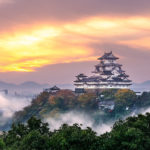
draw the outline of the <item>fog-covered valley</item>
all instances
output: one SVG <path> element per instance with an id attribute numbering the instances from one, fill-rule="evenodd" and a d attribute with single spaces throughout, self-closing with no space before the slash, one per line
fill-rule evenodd
<path id="1" fill-rule="evenodd" d="M 18 111 L 22 110 L 25 107 L 29 105 L 30 105 L 30 104 L 32 100 L 31 98 L 21 97 L 10 96 L 8 95 L 0 94 L 0 127 L 2 131 L 2 129 L 6 130 L 5 129 L 9 128 L 9 126 L 10 126 L 12 122 L 12 118 L 15 112 Z"/>
<path id="2" fill-rule="evenodd" d="M 76 124 L 82 125 L 82 128 L 90 127 L 96 132 L 99 134 L 102 134 L 106 132 L 109 132 L 113 126 L 114 123 L 119 119 L 125 119 L 125 118 L 130 116 L 134 116 L 138 114 L 145 114 L 146 112 L 150 112 L 150 107 L 136 107 L 134 106 L 130 112 L 124 114 L 119 117 L 114 117 L 115 113 L 116 112 L 111 112 L 103 110 L 97 109 L 97 107 L 91 109 L 90 103 L 83 107 L 82 105 L 85 105 L 85 101 L 81 103 L 81 106 L 77 107 L 76 106 L 76 105 L 80 105 L 75 103 L 71 104 L 66 102 L 61 104 L 63 106 L 58 105 L 58 106 L 54 105 L 52 101 L 52 104 L 49 96 L 51 97 L 55 96 L 50 96 L 48 92 L 47 96 L 41 89 L 42 94 L 38 96 L 39 95 L 29 96 L 25 96 L 20 94 L 18 95 L 14 95 L 1 93 L 0 96 L 0 116 L 1 114 L 0 123 L 0 130 L 7 130 L 10 128 L 12 121 L 19 121 L 23 122 L 27 120 L 23 118 L 27 118 L 32 116 L 32 115 L 36 116 L 41 117 L 43 121 L 48 122 L 49 124 L 50 129 L 53 130 L 60 128 L 61 125 L 64 124 L 72 125 L 78 123 Z M 69 95 L 69 98 L 72 99 L 69 94 L 71 93 L 72 95 L 71 91 L 68 93 L 64 93 L 67 92 L 62 90 L 64 95 L 63 96 Z M 71 108 L 67 109 L 62 107 L 65 107 L 64 104 Z M 69 101 L 68 97 L 65 98 Z M 72 106 L 70 107 L 70 105 L 74 105 Z M 80 109 L 78 108 L 81 107 Z M 17 111 L 17 116 L 16 114 Z M 14 118 L 15 115 L 15 120 Z"/>

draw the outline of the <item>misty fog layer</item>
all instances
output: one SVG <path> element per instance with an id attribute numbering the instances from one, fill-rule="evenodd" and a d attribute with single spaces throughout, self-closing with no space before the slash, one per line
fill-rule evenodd
<path id="1" fill-rule="evenodd" d="M 25 98 L 21 98 L 11 97 L 0 94 L 0 125 L 4 125 L 6 122 L 7 121 L 12 118 L 13 114 L 17 111 L 21 110 L 26 106 L 27 106 L 31 103 L 31 99 Z"/>
<path id="2" fill-rule="evenodd" d="M 115 119 L 112 123 L 112 121 L 108 121 L 107 123 L 99 122 L 101 123 L 95 123 L 95 120 L 89 115 L 85 113 L 76 111 L 71 111 L 67 113 L 64 113 L 60 115 L 56 118 L 48 118 L 44 120 L 49 123 L 49 126 L 51 130 L 59 129 L 61 125 L 65 124 L 72 125 L 76 123 L 80 125 L 81 125 L 82 128 L 90 127 L 96 132 L 100 135 L 101 134 L 111 131 L 112 127 L 116 120 Z M 124 119 L 125 119 L 130 116 L 135 116 L 139 114 L 147 114 L 145 113 L 150 112 L 150 108 L 146 108 L 148 109 L 143 109 L 137 110 L 129 115 L 123 118 Z"/>
<path id="3" fill-rule="evenodd" d="M 76 111 L 71 111 L 69 112 L 60 114 L 56 117 L 46 118 L 44 118 L 46 122 L 48 122 L 51 130 L 59 129 L 59 127 L 63 124 L 65 124 L 72 125 L 76 123 L 82 126 L 82 128 L 90 127 L 96 132 L 99 134 L 102 134 L 106 132 L 109 132 L 111 129 L 116 120 L 112 121 L 107 121 L 107 123 L 103 122 L 104 121 L 96 122 L 96 119 L 91 115 L 84 112 Z M 20 98 L 22 97 L 17 98 L 12 96 L 12 97 L 7 96 L 0 94 L 0 126 L 2 126 L 13 117 L 13 115 L 16 111 L 20 111 L 21 110 L 25 107 L 31 104 L 31 99 L 27 98 Z M 129 115 L 124 117 L 123 119 L 127 118 L 125 117 L 133 116 L 139 114 L 144 114 L 148 112 L 150 112 L 150 108 L 146 108 L 148 109 L 142 109 L 138 110 L 138 109 L 133 112 Z"/>
<path id="4" fill-rule="evenodd" d="M 63 124 L 65 124 L 72 125 L 76 123 L 80 125 L 81 125 L 82 128 L 90 127 L 96 132 L 99 134 L 104 134 L 102 133 L 108 132 L 110 131 L 113 124 L 114 123 L 107 123 L 109 124 L 103 123 L 102 122 L 97 124 L 96 124 L 94 119 L 89 115 L 85 113 L 81 112 L 73 111 L 66 113 L 60 115 L 59 117 L 55 118 L 48 118 L 44 120 L 49 123 L 49 126 L 51 130 L 59 129 L 59 127 Z"/>

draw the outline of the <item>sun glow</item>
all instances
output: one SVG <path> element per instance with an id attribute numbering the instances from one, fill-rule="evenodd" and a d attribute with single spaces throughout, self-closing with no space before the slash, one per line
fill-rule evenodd
<path id="1" fill-rule="evenodd" d="M 0 71 L 3 72 L 11 71 L 28 72 L 36 70 L 34 69 L 48 64 L 64 63 L 67 63 L 75 61 L 83 61 L 88 59 L 86 58 L 91 56 L 91 51 L 83 46 L 78 45 L 74 46 L 70 42 L 66 41 L 63 42 L 64 39 L 60 37 L 63 35 L 61 29 L 48 27 L 50 28 L 45 28 L 38 30 L 31 31 L 28 33 L 19 32 L 14 34 L 13 36 L 2 36 L 1 34 L 0 42 L 1 54 L 3 58 L 3 59 L 0 60 Z M 81 56 L 83 57 L 78 57 Z"/>
<path id="2" fill-rule="evenodd" d="M 1 54 L 0 65 L 0 71 L 3 72 L 12 71 L 27 72 L 34 71 L 38 68 L 50 64 L 65 63 L 94 60 L 96 59 L 95 49 L 90 46 L 93 44 L 102 44 L 108 42 L 119 44 L 127 45 L 131 47 L 143 47 L 150 48 L 149 43 L 149 38 L 150 36 L 148 31 L 150 30 L 150 18 L 135 17 L 133 18 L 113 18 L 101 17 L 97 16 L 97 17 L 88 18 L 79 20 L 71 23 L 67 23 L 59 25 L 55 25 L 51 26 L 48 22 L 47 25 L 33 26 L 22 29 L 17 29 L 13 32 L 7 32 L 0 35 L 0 50 Z"/>
<path id="3" fill-rule="evenodd" d="M 12 46 L 16 47 L 22 45 L 20 46 L 27 45 L 31 45 L 36 44 L 36 43 L 46 39 L 47 38 L 53 38 L 57 36 L 59 36 L 60 32 L 61 31 L 51 28 L 44 29 L 46 28 L 38 30 L 35 31 L 32 31 L 28 33 L 14 33 L 17 35 L 11 36 L 9 37 L 8 35 L 1 40 L 0 41 L 0 45 L 6 44 L 8 48 L 9 45 L 11 47 Z"/>

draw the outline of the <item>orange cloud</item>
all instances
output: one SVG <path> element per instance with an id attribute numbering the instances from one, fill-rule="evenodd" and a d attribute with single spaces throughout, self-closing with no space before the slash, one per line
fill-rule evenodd
<path id="1" fill-rule="evenodd" d="M 149 50 L 150 48 L 150 37 L 142 37 L 144 38 L 139 38 L 132 40 L 119 41 L 118 43 L 120 44 L 127 45 L 134 48 L 142 48 L 142 50 Z"/>
<path id="2" fill-rule="evenodd" d="M 82 61 L 92 59 L 91 57 L 92 51 L 85 47 L 81 45 L 75 45 L 71 43 L 68 41 L 64 42 L 59 39 L 63 34 L 61 30 L 50 27 L 47 28 L 40 29 L 38 30 L 32 31 L 29 33 L 17 33 L 16 32 L 14 36 L 1 36 L 0 43 L 1 53 L 1 57 L 4 58 L 0 60 L 0 66 L 1 64 L 0 70 L 1 72 L 12 71 L 34 71 L 35 67 L 40 67 L 49 64 L 62 63 L 66 63 L 74 61 Z"/>
<path id="3" fill-rule="evenodd" d="M 138 47 L 143 46 L 149 48 L 149 38 L 145 38 L 150 36 L 150 18 L 135 17 L 129 18 L 113 18 L 101 17 L 97 16 L 97 17 L 88 18 L 73 22 L 60 25 L 51 25 L 48 22 L 47 25 L 40 25 L 28 27 L 30 29 L 24 28 L 10 32 L 1 34 L 0 39 L 0 50 L 1 54 L 0 65 L 0 72 L 15 71 L 25 71 L 27 72 L 36 70 L 35 68 L 50 64 L 62 63 L 66 63 L 80 61 L 84 61 L 93 60 L 97 58 L 94 54 L 94 50 L 87 46 L 90 43 L 97 43 L 110 42 L 119 43 L 131 46 L 131 47 L 136 45 Z"/>
<path id="4" fill-rule="evenodd" d="M 150 28 L 150 18 L 135 17 L 127 18 L 109 18 L 95 17 L 91 17 L 93 18 L 88 18 L 84 20 L 82 20 L 72 24 L 66 24 L 65 26 L 66 30 L 67 30 L 73 33 L 78 33 L 78 34 L 95 36 L 102 37 L 102 38 L 107 37 L 109 38 L 112 37 L 122 36 L 135 35 L 138 33 L 144 32 L 145 33 L 146 31 L 144 30 L 149 30 Z"/>

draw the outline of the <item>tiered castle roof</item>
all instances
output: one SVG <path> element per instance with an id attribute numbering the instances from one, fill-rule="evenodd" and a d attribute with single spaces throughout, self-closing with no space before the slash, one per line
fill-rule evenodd
<path id="1" fill-rule="evenodd" d="M 115 85 L 119 86 L 117 85 L 123 86 L 127 86 L 131 85 L 131 80 L 128 79 L 129 76 L 126 74 L 124 70 L 121 69 L 122 65 L 117 63 L 116 60 L 119 59 L 118 57 L 114 56 L 112 52 L 108 52 L 110 53 L 104 53 L 104 55 L 97 59 L 100 61 L 99 64 L 95 65 L 95 71 L 93 71 L 94 75 L 90 77 L 87 77 L 87 76 L 83 74 L 78 74 L 80 75 L 76 76 L 77 78 L 77 80 L 75 82 L 75 86 L 79 86 L 78 87 L 82 85 L 82 87 L 88 87 L 89 84 L 93 84 L 93 88 L 95 84 L 96 85 L 100 87 L 102 86 L 100 85 L 109 85 L 107 86 L 113 85 L 113 88 Z"/>
<path id="2" fill-rule="evenodd" d="M 112 51 L 108 53 L 106 53 L 101 57 L 97 59 L 100 60 L 105 60 L 103 59 L 108 60 L 114 60 L 119 59 L 119 58 L 113 55 Z"/>

